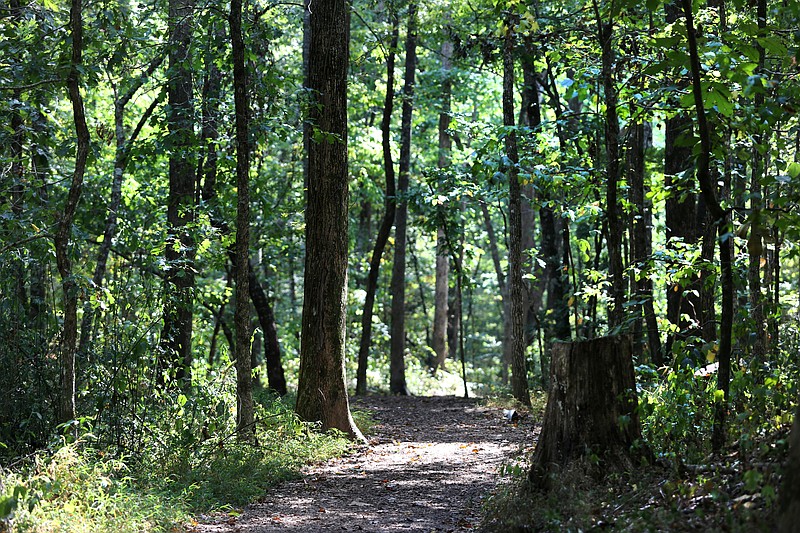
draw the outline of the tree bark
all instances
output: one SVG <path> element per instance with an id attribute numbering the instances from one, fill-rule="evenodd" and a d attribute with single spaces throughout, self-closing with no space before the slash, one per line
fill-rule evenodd
<path id="1" fill-rule="evenodd" d="M 67 79 L 67 88 L 72 106 L 77 143 L 74 169 L 68 194 L 58 226 L 54 241 L 57 266 L 61 278 L 64 297 L 64 316 L 59 358 L 60 376 L 59 421 L 65 423 L 75 418 L 76 373 L 75 362 L 77 335 L 77 311 L 79 290 L 72 272 L 72 264 L 69 255 L 70 237 L 76 209 L 81 197 L 81 191 L 89 152 L 90 134 L 87 126 L 84 105 L 80 90 L 80 69 L 82 64 L 83 36 L 82 0 L 72 0 L 71 4 L 69 28 L 72 42 L 70 70 Z"/>
<path id="2" fill-rule="evenodd" d="M 761 218 L 764 202 L 761 181 L 765 171 L 766 157 L 760 152 L 765 142 L 766 123 L 757 124 L 757 131 L 753 138 L 750 195 L 750 232 L 747 245 L 749 258 L 748 271 L 748 280 L 750 315 L 755 333 L 750 366 L 757 380 L 761 379 L 761 369 L 767 350 L 767 333 L 764 314 L 764 299 L 761 286 L 761 262 L 764 255 L 763 236 L 767 231 Z M 757 22 L 760 34 L 764 34 L 766 27 L 767 11 L 766 0 L 757 0 Z M 758 66 L 758 74 L 764 74 L 766 55 L 762 45 L 756 41 L 756 46 L 759 55 Z M 763 109 L 765 97 L 762 91 L 755 93 L 754 103 L 755 109 Z"/>
<path id="3" fill-rule="evenodd" d="M 391 15 L 392 30 L 387 59 L 387 84 L 382 121 L 381 125 L 383 158 L 386 186 L 384 199 L 385 205 L 384 215 L 378 233 L 370 264 L 367 280 L 365 301 L 361 322 L 362 327 L 359 348 L 356 391 L 356 395 L 365 395 L 367 388 L 367 372 L 369 352 L 371 344 L 372 320 L 374 309 L 374 304 L 381 261 L 395 219 L 396 205 L 395 175 L 391 149 L 391 117 L 394 105 L 394 77 L 396 53 L 399 39 L 399 18 L 394 10 Z"/>
<path id="4" fill-rule="evenodd" d="M 686 112 L 679 112 L 667 119 L 665 127 L 664 186 L 668 193 L 665 204 L 666 238 L 668 248 L 678 249 L 677 243 L 682 242 L 688 245 L 695 245 L 702 236 L 705 222 L 705 210 L 699 205 L 696 195 L 691 189 L 692 178 L 687 171 L 691 168 L 692 150 L 688 143 L 680 141 L 691 135 L 691 117 Z M 667 286 L 667 320 L 678 328 L 678 333 L 668 332 L 663 354 L 668 361 L 671 356 L 672 346 L 675 340 L 683 340 L 692 335 L 700 335 L 703 322 L 703 311 L 706 307 L 700 296 L 704 284 L 702 279 L 694 279 L 686 284 L 676 283 Z M 665 7 L 666 23 L 672 24 L 678 21 L 681 15 L 680 7 L 675 3 L 667 3 Z M 685 87 L 685 83 L 669 80 L 669 83 L 677 83 Z"/>
<path id="5" fill-rule="evenodd" d="M 605 142 L 607 159 L 606 164 L 606 217 L 608 221 L 608 233 L 607 240 L 609 263 L 609 274 L 611 278 L 611 292 L 612 300 L 609 315 L 609 331 L 621 326 L 624 319 L 625 285 L 623 274 L 622 245 L 623 228 L 621 221 L 618 197 L 618 186 L 620 165 L 619 144 L 619 124 L 617 110 L 617 92 L 614 74 L 615 53 L 612 46 L 614 32 L 613 21 L 603 22 L 597 2 L 593 0 L 597 26 L 597 34 L 601 49 L 602 74 L 605 106 Z"/>
<path id="6" fill-rule="evenodd" d="M 168 24 L 170 33 L 168 96 L 169 106 L 168 119 L 169 143 L 169 195 L 167 205 L 168 234 L 165 249 L 165 258 L 167 266 L 164 317 L 158 378 L 163 384 L 164 374 L 174 378 L 183 385 L 191 381 L 194 274 L 194 241 L 190 228 L 194 220 L 195 179 L 193 157 L 194 152 L 193 81 L 190 47 L 192 36 L 194 0 L 170 0 Z"/>
<path id="7" fill-rule="evenodd" d="M 506 171 L 509 184 L 509 234 L 508 283 L 510 299 L 509 311 L 510 327 L 509 345 L 512 372 L 511 381 L 512 393 L 515 398 L 524 405 L 530 405 L 530 397 L 528 389 L 524 331 L 525 307 L 524 303 L 525 289 L 522 274 L 523 263 L 522 258 L 522 242 L 521 187 L 518 175 L 518 152 L 515 125 L 515 119 L 513 95 L 514 83 L 514 71 L 515 19 L 509 15 L 506 21 L 503 54 L 503 112 L 504 124 L 508 129 L 505 135 L 505 151 L 510 163 Z"/>
<path id="8" fill-rule="evenodd" d="M 239 440 L 252 441 L 254 437 L 254 405 L 252 391 L 250 298 L 249 282 L 250 266 L 249 260 L 250 204 L 249 186 L 250 156 L 249 127 L 250 108 L 248 90 L 248 76 L 245 61 L 245 52 L 242 25 L 242 0 L 231 0 L 229 18 L 230 33 L 232 49 L 235 117 L 235 127 L 237 202 L 237 229 L 235 245 L 235 289 L 236 301 L 234 318 L 236 335 L 235 354 L 235 362 L 237 377 L 237 429 Z"/>
<path id="9" fill-rule="evenodd" d="M 615 336 L 570 343 L 557 343 L 553 346 L 551 369 L 552 382 L 541 433 L 533 457 L 529 478 L 537 488 L 548 490 L 552 485 L 557 469 L 577 458 L 588 456 L 596 462 L 600 475 L 618 469 L 634 469 L 638 462 L 632 447 L 641 436 L 638 415 L 635 377 L 631 354 L 631 339 L 626 336 Z"/>
<path id="10" fill-rule="evenodd" d="M 320 421 L 324 430 L 335 427 L 356 440 L 365 440 L 351 418 L 345 378 L 345 340 L 348 250 L 348 202 L 347 117 L 347 75 L 349 63 L 350 12 L 347 0 L 330 0 L 316 5 L 310 15 L 310 37 L 308 88 L 314 99 L 314 105 L 309 106 L 309 122 L 314 131 L 308 152 L 305 277 L 299 379 L 296 411 L 301 418 L 308 421 Z"/>
<path id="11" fill-rule="evenodd" d="M 410 168 L 411 130 L 416 64 L 417 26 L 417 1 L 410 1 L 408 9 L 408 23 L 406 43 L 406 56 L 401 124 L 401 140 L 399 166 L 398 199 L 395 224 L 395 250 L 391 284 L 392 299 L 391 312 L 390 392 L 393 394 L 408 395 L 405 374 L 405 287 L 408 205 L 406 197 L 408 192 Z"/>

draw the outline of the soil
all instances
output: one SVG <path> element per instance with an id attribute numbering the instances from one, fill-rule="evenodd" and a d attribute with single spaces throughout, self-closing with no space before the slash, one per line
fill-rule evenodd
<path id="1" fill-rule="evenodd" d="M 481 504 L 498 482 L 501 463 L 519 453 L 521 447 L 533 441 L 533 427 L 529 420 L 514 422 L 507 420 L 502 409 L 482 406 L 478 400 L 452 397 L 395 397 L 373 396 L 354 400 L 354 407 L 370 411 L 376 423 L 370 436 L 370 444 L 351 456 L 308 467 L 300 480 L 284 483 L 247 508 L 239 518 L 198 525 L 196 531 L 206 533 L 237 532 L 330 532 L 351 531 L 374 532 L 456 532 L 473 531 L 480 525 Z"/>

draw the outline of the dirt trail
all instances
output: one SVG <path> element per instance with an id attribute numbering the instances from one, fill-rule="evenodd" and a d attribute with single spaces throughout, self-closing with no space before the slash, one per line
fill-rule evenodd
<path id="1" fill-rule="evenodd" d="M 240 518 L 229 523 L 201 524 L 197 530 L 204 533 L 231 532 L 321 532 L 338 531 L 393 532 L 453 532 L 472 531 L 478 526 L 482 500 L 496 484 L 500 464 L 533 437 L 529 420 L 515 426 L 505 420 L 501 409 L 481 407 L 477 401 L 451 397 L 368 397 L 355 400 L 353 405 L 371 410 L 377 423 L 371 438 L 371 446 L 352 456 L 308 468 L 301 480 L 285 483 L 269 492 L 261 502 L 248 506 Z"/>

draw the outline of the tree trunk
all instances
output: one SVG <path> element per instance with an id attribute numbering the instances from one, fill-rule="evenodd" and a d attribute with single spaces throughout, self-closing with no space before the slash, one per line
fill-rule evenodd
<path id="1" fill-rule="evenodd" d="M 387 87 L 385 96 L 383 116 L 381 125 L 383 158 L 386 184 L 385 195 L 385 210 L 383 219 L 377 235 L 368 273 L 365 300 L 361 323 L 362 328 L 359 348 L 356 391 L 356 395 L 365 395 L 367 388 L 367 371 L 369 351 L 371 343 L 372 320 L 374 309 L 374 304 L 381 261 L 395 219 L 396 205 L 395 175 L 391 149 L 391 117 L 394 104 L 394 78 L 396 51 L 399 39 L 399 18 L 394 10 L 391 14 L 392 30 L 387 61 Z"/>
<path id="2" fill-rule="evenodd" d="M 237 378 L 237 430 L 240 441 L 252 441 L 254 437 L 254 405 L 252 391 L 250 298 L 249 281 L 250 268 L 249 257 L 250 213 L 249 179 L 250 165 L 249 121 L 250 109 L 248 90 L 248 78 L 245 60 L 245 52 L 242 27 L 242 0 L 231 0 L 229 22 L 232 47 L 234 97 L 235 111 L 235 127 L 237 202 L 237 208 L 235 252 L 235 289 L 236 301 L 234 318 L 236 335 L 235 354 L 235 362 Z"/>
<path id="3" fill-rule="evenodd" d="M 518 150 L 515 130 L 509 129 L 505 136 L 505 151 L 510 163 L 506 171 L 509 184 L 509 232 L 508 283 L 510 299 L 509 311 L 510 327 L 508 343 L 512 370 L 511 383 L 513 397 L 524 405 L 530 405 L 530 397 L 528 389 L 524 331 L 525 309 L 525 289 L 522 274 L 523 263 L 522 258 L 522 244 L 521 187 L 518 175 Z M 503 111 L 504 125 L 512 129 L 515 125 L 514 102 L 513 90 L 514 86 L 514 70 L 515 20 L 510 16 L 506 22 L 503 52 Z"/>
<path id="4" fill-rule="evenodd" d="M 753 138 L 750 196 L 750 232 L 747 245 L 749 258 L 748 279 L 750 318 L 755 333 L 750 366 L 757 380 L 762 379 L 761 372 L 767 349 L 767 332 L 765 327 L 764 302 L 761 286 L 761 262 L 764 255 L 763 237 L 766 233 L 766 227 L 762 220 L 762 212 L 764 204 L 761 180 L 764 175 L 766 164 L 766 156 L 759 151 L 764 149 L 766 124 L 762 123 L 756 125 L 758 129 Z M 760 34 L 765 34 L 767 13 L 766 0 L 757 0 L 757 21 Z M 759 53 L 758 72 L 763 75 L 765 66 L 765 51 L 762 45 L 756 41 L 756 47 Z M 754 95 L 754 105 L 756 109 L 763 109 L 765 98 L 764 93 L 760 91 Z"/>
<path id="5" fill-rule="evenodd" d="M 433 328 L 431 345 L 436 358 L 431 366 L 434 373 L 439 367 L 444 371 L 447 357 L 447 329 L 449 274 L 449 254 L 444 230 L 440 228 L 437 233 L 437 248 L 435 278 L 435 296 Z M 438 144 L 439 152 L 437 165 L 441 170 L 450 166 L 450 156 L 452 141 L 448 132 L 450 125 L 452 82 L 450 78 L 451 62 L 453 51 L 453 43 L 446 39 L 441 49 L 442 61 L 442 81 L 441 88 L 442 108 L 439 113 L 438 136 Z"/>
<path id="6" fill-rule="evenodd" d="M 193 22 L 194 0 L 169 0 L 169 27 L 170 33 L 168 94 L 169 106 L 168 116 L 169 146 L 169 194 L 167 208 L 168 233 L 165 250 L 165 259 L 167 264 L 164 320 L 158 378 L 162 381 L 164 372 L 184 385 L 191 380 L 194 273 L 194 241 L 190 228 L 194 220 L 195 176 L 193 158 L 194 147 L 193 88 L 192 62 L 190 50 Z"/>
<path id="7" fill-rule="evenodd" d="M 731 348 L 732 336 L 734 287 L 733 282 L 733 238 L 729 235 L 730 229 L 729 213 L 723 209 L 718 200 L 716 187 L 709 170 L 712 150 L 711 137 L 704 106 L 700 61 L 693 19 L 692 0 L 681 0 L 686 24 L 694 100 L 697 111 L 698 132 L 701 146 L 697 160 L 697 176 L 703 197 L 710 214 L 717 222 L 720 247 L 720 258 L 722 281 L 722 310 L 718 356 L 718 378 L 717 389 L 723 392 L 723 401 L 716 402 L 712 440 L 712 446 L 716 454 L 720 452 L 725 443 L 726 417 L 729 397 Z"/>
<path id="8" fill-rule="evenodd" d="M 268 384 L 269 388 L 282 396 L 287 394 L 287 386 L 284 371 L 281 360 L 281 354 L 275 321 L 274 311 L 265 291 L 256 274 L 255 268 L 250 263 L 248 284 L 249 290 L 249 295 L 257 314 L 259 323 L 264 335 L 264 350 Z"/>
<path id="9" fill-rule="evenodd" d="M 74 217 L 81 195 L 81 190 L 89 151 L 90 135 L 87 125 L 83 101 L 80 91 L 80 69 L 82 65 L 83 35 L 82 0 L 72 0 L 69 25 L 72 43 L 70 70 L 67 79 L 67 87 L 72 106 L 77 143 L 74 169 L 68 194 L 58 226 L 54 241 L 57 266 L 61 278 L 64 297 L 64 312 L 59 361 L 60 371 L 60 392 L 58 420 L 63 423 L 75 419 L 76 372 L 75 367 L 75 357 L 77 337 L 77 311 L 79 290 L 72 272 L 72 264 L 69 255 L 70 238 Z"/>
<path id="10" fill-rule="evenodd" d="M 308 153 L 305 278 L 299 378 L 296 411 L 303 420 L 321 422 L 323 430 L 335 428 L 358 440 L 365 440 L 351 418 L 345 378 L 345 342 L 348 251 L 348 204 L 349 200 L 347 146 L 347 76 L 349 61 L 350 12 L 347 0 L 330 0 L 316 5 L 310 15 L 311 40 L 309 54 L 308 88 L 315 101 L 309 108 L 309 121 L 314 130 Z"/>
<path id="11" fill-rule="evenodd" d="M 635 377 L 631 354 L 631 339 L 626 336 L 615 336 L 570 343 L 557 343 L 553 346 L 551 369 L 551 387 L 540 436 L 534 453 L 529 477 L 536 487 L 547 490 L 551 487 L 558 468 L 578 458 L 585 457 L 598 464 L 600 474 L 619 469 L 634 469 L 640 458 L 635 456 L 632 447 L 641 436 L 638 415 Z"/>
<path id="12" fill-rule="evenodd" d="M 692 178 L 687 171 L 691 168 L 692 147 L 680 141 L 691 134 L 691 118 L 686 112 L 680 112 L 666 119 L 665 127 L 664 186 L 668 193 L 665 203 L 665 214 L 667 247 L 675 249 L 678 242 L 694 246 L 702 235 L 702 228 L 704 224 L 704 215 L 699 215 L 696 195 L 691 188 Z M 675 340 L 685 340 L 689 335 L 700 334 L 698 327 L 689 325 L 702 323 L 701 311 L 704 307 L 698 295 L 703 285 L 701 280 L 694 279 L 687 285 L 677 283 L 667 286 L 667 320 L 679 328 L 677 333 L 668 332 L 663 354 L 668 362 L 671 356 L 672 345 Z M 680 7 L 674 3 L 666 3 L 665 8 L 666 22 L 672 24 L 680 19 Z M 670 79 L 668 83 L 680 83 Z"/>
<path id="13" fill-rule="evenodd" d="M 630 139 L 628 145 L 628 180 L 630 200 L 635 210 L 631 226 L 632 262 L 637 267 L 633 269 L 633 285 L 639 302 L 637 314 L 638 331 L 645 329 L 650 360 L 658 367 L 664 363 L 661 354 L 661 345 L 653 302 L 653 287 L 649 272 L 650 268 L 647 263 L 652 253 L 652 239 L 651 235 L 652 209 L 646 198 L 649 188 L 645 182 L 645 149 L 647 142 L 645 137 L 646 129 L 642 122 L 630 125 Z M 642 338 L 634 337 L 634 355 L 641 355 Z M 642 325 L 642 312 L 644 316 L 644 329 Z"/>
<path id="14" fill-rule="evenodd" d="M 609 273 L 611 280 L 611 306 L 609 316 L 609 331 L 622 326 L 624 318 L 625 288 L 623 273 L 622 248 L 623 227 L 621 221 L 618 197 L 618 187 L 620 163 L 619 146 L 619 124 L 617 110 L 617 92 L 614 75 L 615 61 L 612 44 L 614 32 L 613 21 L 603 22 L 597 2 L 593 0 L 596 19 L 598 40 L 601 46 L 601 56 L 605 111 L 606 178 L 606 217 L 608 221 L 608 231 L 607 240 L 609 263 Z"/>
<path id="15" fill-rule="evenodd" d="M 416 64 L 417 24 L 417 2 L 411 1 L 408 10 L 408 24 L 406 44 L 406 54 L 401 125 L 401 139 L 399 169 L 398 194 L 400 200 L 397 204 L 395 227 L 395 252 L 391 283 L 392 300 L 391 314 L 390 393 L 395 394 L 408 395 L 405 377 L 405 282 L 407 235 L 408 203 L 406 197 L 408 191 L 410 170 L 411 130 Z"/>

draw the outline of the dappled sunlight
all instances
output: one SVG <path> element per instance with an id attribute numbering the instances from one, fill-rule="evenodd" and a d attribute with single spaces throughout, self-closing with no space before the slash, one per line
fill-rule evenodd
<path id="1" fill-rule="evenodd" d="M 477 401 L 451 397 L 368 397 L 357 401 L 356 406 L 370 409 L 376 422 L 370 446 L 353 455 L 308 468 L 303 479 L 286 483 L 246 510 L 241 519 L 198 526 L 198 531 L 275 531 L 465 531 L 477 527 L 481 504 L 497 482 L 500 465 L 531 439 L 531 422 L 515 425 L 506 422 L 500 409 L 481 407 Z"/>

